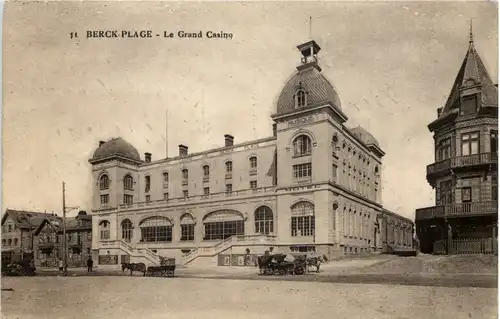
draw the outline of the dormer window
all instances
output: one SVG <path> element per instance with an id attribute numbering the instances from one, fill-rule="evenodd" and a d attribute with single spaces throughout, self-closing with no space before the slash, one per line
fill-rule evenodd
<path id="1" fill-rule="evenodd" d="M 306 93 L 303 89 L 300 89 L 296 92 L 295 97 L 295 104 L 297 108 L 306 106 L 306 98 L 307 94 Z"/>

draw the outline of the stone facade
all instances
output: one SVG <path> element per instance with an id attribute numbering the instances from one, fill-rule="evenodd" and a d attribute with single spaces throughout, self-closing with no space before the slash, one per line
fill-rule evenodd
<path id="1" fill-rule="evenodd" d="M 314 251 L 330 256 L 382 249 L 376 241 L 377 216 L 382 213 L 381 179 L 383 151 L 374 137 L 361 127 L 349 129 L 345 124 L 347 117 L 343 112 L 336 91 L 322 73 L 316 59 L 320 48 L 313 40 L 298 47 L 304 57 L 295 74 L 283 89 L 272 117 L 274 135 L 268 138 L 235 144 L 232 135 L 224 135 L 224 147 L 190 154 L 186 145 L 179 145 L 179 154 L 174 157 L 153 161 L 149 152 L 142 161 L 136 149 L 119 137 L 100 144 L 90 161 L 92 166 L 93 240 L 94 255 L 114 265 L 118 255 L 122 261 L 129 255 L 135 258 L 153 261 L 155 254 L 173 257 L 186 263 L 199 256 L 210 257 L 225 251 L 243 255 L 249 246 L 255 254 L 272 245 L 283 252 L 298 251 Z M 221 262 L 214 256 L 213 263 Z"/>

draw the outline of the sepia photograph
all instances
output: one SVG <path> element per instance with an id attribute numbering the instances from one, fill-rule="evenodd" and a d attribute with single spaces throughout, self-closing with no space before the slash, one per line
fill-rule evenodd
<path id="1" fill-rule="evenodd" d="M 1 313 L 3 319 L 164 318 L 244 318 L 248 319 L 305 318 L 486 318 L 498 318 L 498 3 L 488 1 L 32 1 L 2 1 L 2 120 Z"/>

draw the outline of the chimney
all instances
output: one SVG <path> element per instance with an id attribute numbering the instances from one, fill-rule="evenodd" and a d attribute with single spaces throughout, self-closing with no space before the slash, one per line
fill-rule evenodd
<path id="1" fill-rule="evenodd" d="M 273 125 L 273 136 L 276 137 L 277 135 L 277 125 L 275 122 Z"/>
<path id="2" fill-rule="evenodd" d="M 151 162 L 151 158 L 152 154 L 148 152 L 146 152 L 145 155 L 145 161 L 146 163 L 150 163 Z"/>
<path id="3" fill-rule="evenodd" d="M 103 145 L 105 142 L 101 140 L 100 142 L 99 140 L 99 146 Z"/>
<path id="4" fill-rule="evenodd" d="M 443 108 L 438 108 L 437 111 L 437 116 L 440 117 L 442 113 Z"/>
<path id="5" fill-rule="evenodd" d="M 232 135 L 226 134 L 224 135 L 225 139 L 225 147 L 232 146 L 233 146 L 234 142 L 234 137 Z"/>
<path id="6" fill-rule="evenodd" d="M 179 156 L 186 156 L 188 153 L 188 147 L 184 145 L 180 144 L 182 145 L 179 145 Z"/>

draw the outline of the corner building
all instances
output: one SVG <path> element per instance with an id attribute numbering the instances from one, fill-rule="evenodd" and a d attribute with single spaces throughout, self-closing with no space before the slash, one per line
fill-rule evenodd
<path id="1" fill-rule="evenodd" d="M 498 91 L 475 48 L 471 31 L 467 52 L 460 67 L 445 105 L 437 110 L 437 119 L 428 125 L 430 132 L 434 133 L 435 162 L 427 166 L 427 180 L 435 191 L 435 206 L 416 209 L 416 226 L 422 252 L 439 254 L 482 253 L 493 253 L 497 250 L 498 190 Z"/>
<path id="2" fill-rule="evenodd" d="M 155 263 L 159 255 L 173 257 L 181 264 L 253 264 L 252 258 L 271 246 L 282 252 L 297 252 L 314 251 L 330 256 L 367 252 L 382 249 L 382 243 L 377 218 L 383 211 L 381 201 L 381 175 L 383 151 L 374 137 L 360 126 L 349 130 L 344 124 L 347 120 L 337 92 L 323 74 L 317 58 L 320 48 L 314 40 L 298 46 L 302 61 L 296 72 L 286 84 L 279 95 L 273 120 L 273 137 L 235 144 L 233 136 L 225 135 L 225 147 L 189 154 L 187 145 L 179 145 L 179 154 L 175 157 L 153 161 L 149 152 L 142 161 L 137 149 L 119 137 L 101 143 L 91 159 L 93 184 L 93 250 L 100 267 L 114 267 L 120 263 L 129 261 Z M 409 233 L 413 227 L 405 227 Z"/>

